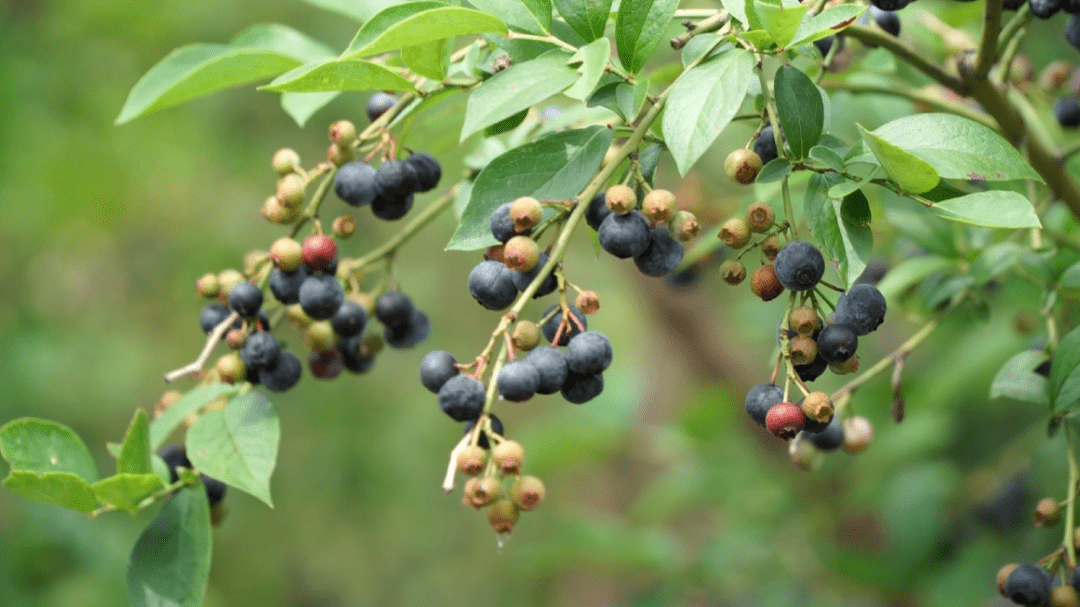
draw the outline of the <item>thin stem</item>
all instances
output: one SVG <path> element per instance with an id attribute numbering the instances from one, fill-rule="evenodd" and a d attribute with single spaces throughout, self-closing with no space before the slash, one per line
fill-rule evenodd
<path id="1" fill-rule="evenodd" d="M 717 31 L 727 22 L 730 17 L 726 10 L 720 10 L 710 16 L 695 24 L 693 28 L 674 38 L 670 42 L 672 48 L 677 50 L 682 48 L 694 37 L 701 34 Z"/>
<path id="2" fill-rule="evenodd" d="M 1001 46 L 1006 44 L 1023 28 L 1031 21 L 1032 17 L 1029 4 L 1025 2 L 1012 18 L 1008 21 L 1002 29 L 998 37 L 998 45 Z"/>
<path id="3" fill-rule="evenodd" d="M 928 337 L 938 326 L 938 321 L 931 321 L 895 350 L 836 391 L 830 398 L 834 402 L 844 396 L 848 396 L 875 376 L 888 368 L 897 361 L 905 357 Z"/>
<path id="4" fill-rule="evenodd" d="M 983 26 L 980 43 L 975 63 L 974 72 L 975 77 L 981 79 L 986 78 L 997 57 L 1003 7 L 1003 0 L 986 0 L 984 8 Z"/>
<path id="5" fill-rule="evenodd" d="M 396 249 L 407 241 L 417 232 L 453 203 L 456 187 L 443 194 L 417 215 L 397 233 L 381 245 L 364 256 L 354 261 L 347 266 L 347 272 L 354 272 L 364 268 L 381 258 L 396 251 Z"/>
<path id="6" fill-rule="evenodd" d="M 716 9 L 680 9 L 675 11 L 674 18 L 675 20 L 681 19 L 708 18 L 716 13 Z"/>
<path id="7" fill-rule="evenodd" d="M 885 31 L 864 26 L 853 24 L 845 29 L 843 33 L 862 42 L 883 47 L 897 57 L 947 87 L 962 95 L 968 94 L 967 88 L 961 80 L 947 73 L 939 66 L 933 63 Z"/>
<path id="8" fill-rule="evenodd" d="M 233 311 L 230 315 L 212 330 L 208 337 L 203 349 L 196 360 L 190 364 L 167 373 L 164 376 L 164 381 L 168 383 L 185 376 L 195 374 L 200 372 L 208 359 L 214 348 L 235 321 L 240 317 L 238 312 Z"/>
<path id="9" fill-rule="evenodd" d="M 1069 473 L 1069 478 L 1066 495 L 1066 510 L 1065 514 L 1063 546 L 1067 555 L 1069 568 L 1076 565 L 1076 552 L 1074 538 L 1076 502 L 1077 487 L 1080 480 L 1080 467 L 1077 462 L 1074 446 L 1074 438 L 1069 426 L 1065 423 L 1065 431 L 1067 446 L 1067 454 Z"/>
<path id="10" fill-rule="evenodd" d="M 137 512 L 149 507 L 161 499 L 170 495 L 174 492 L 192 483 L 180 477 L 176 482 L 166 485 L 145 498 L 136 505 L 134 512 Z M 101 514 L 118 510 L 118 508 L 110 504 L 106 504 L 88 513 L 91 518 L 95 518 L 101 515 Z"/>
<path id="11" fill-rule="evenodd" d="M 295 237 L 307 221 L 317 216 L 319 208 L 333 182 L 335 176 L 338 168 L 333 166 L 328 172 L 313 195 L 308 207 L 303 211 L 299 219 L 293 226 L 290 232 L 290 237 Z"/>
<path id="12" fill-rule="evenodd" d="M 578 48 L 554 36 L 544 36 L 527 34 L 509 31 L 506 37 L 509 41 L 517 39 L 524 40 L 530 40 L 554 44 L 572 52 L 576 52 Z"/>
<path id="13" fill-rule="evenodd" d="M 773 96 L 770 93 L 767 79 L 762 68 L 762 56 L 759 54 L 756 69 L 758 73 L 761 89 L 766 102 L 770 124 L 773 130 L 773 135 L 776 147 L 782 157 L 787 157 L 784 149 L 781 129 L 778 120 L 778 114 Z M 788 184 L 788 177 L 784 176 L 781 181 L 782 189 L 782 195 L 785 213 L 785 218 L 791 227 L 792 239 L 798 239 L 798 232 L 794 217 L 793 206 Z"/>

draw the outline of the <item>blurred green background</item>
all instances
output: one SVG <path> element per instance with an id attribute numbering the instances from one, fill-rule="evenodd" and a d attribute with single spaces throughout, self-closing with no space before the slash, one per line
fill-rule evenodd
<path id="1" fill-rule="evenodd" d="M 283 420 L 274 510 L 235 490 L 229 496 L 230 517 L 215 531 L 214 560 L 206 606 L 356 607 L 371 605 L 533 605 L 958 606 L 995 604 L 994 574 L 1001 563 L 1037 559 L 1060 542 L 1059 530 L 1034 530 L 1028 514 L 1038 497 L 1064 493 L 1063 442 L 1045 439 L 1046 413 L 1021 404 L 988 400 L 988 383 L 1005 359 L 1044 337 L 1027 322 L 1039 308 L 1036 290 L 1003 280 L 986 323 L 959 311 L 909 361 L 905 375 L 906 420 L 890 422 L 888 380 L 883 375 L 857 394 L 852 407 L 875 422 L 877 441 L 864 455 L 831 454 L 815 473 L 791 466 L 784 445 L 753 424 L 742 410 L 745 390 L 768 379 L 782 301 L 760 304 L 746 289 L 723 286 L 712 265 L 689 289 L 641 277 L 630 264 L 596 254 L 586 234 L 577 236 L 566 266 L 571 281 L 601 293 L 602 311 L 589 325 L 611 336 L 616 353 L 603 396 L 579 408 L 555 396 L 498 405 L 496 412 L 527 450 L 526 470 L 547 483 L 548 500 L 539 511 L 525 514 L 502 551 L 483 517 L 439 489 L 448 453 L 461 434 L 417 381 L 417 363 L 432 348 L 470 359 L 482 348 L 499 317 L 474 305 L 464 282 L 477 254 L 441 252 L 454 226 L 450 215 L 436 221 L 398 256 L 398 281 L 433 321 L 430 339 L 413 351 L 384 351 L 370 374 L 320 382 L 307 375 L 292 393 L 271 396 Z M 116 128 L 111 123 L 137 78 L 174 47 L 197 41 L 224 42 L 250 23 L 283 22 L 343 49 L 356 29 L 354 21 L 298 2 L 174 2 L 5 0 L 0 7 L 0 267 L 5 298 L 0 307 L 0 422 L 29 414 L 69 424 L 87 441 L 103 469 L 111 463 L 103 444 L 120 439 L 135 407 L 151 410 L 162 390 L 161 373 L 192 360 L 203 343 L 193 280 L 204 272 L 239 266 L 245 251 L 267 247 L 282 232 L 258 217 L 259 206 L 275 187 L 268 160 L 278 147 L 293 146 L 310 167 L 326 152 L 326 124 L 341 117 L 363 124 L 363 94 L 345 94 L 300 129 L 279 109 L 276 96 L 244 88 L 173 108 Z M 94 521 L 0 491 L 0 605 L 7 607 L 114 607 L 128 604 L 123 579 L 128 552 L 149 516 L 114 515 Z M 731 129 L 692 175 L 682 180 L 664 163 L 657 178 L 711 227 L 750 201 L 717 177 L 725 152 L 751 135 L 748 127 Z M 412 129 L 406 144 L 443 158 L 446 187 L 479 142 L 457 146 L 461 97 Z M 841 93 L 833 98 L 833 133 L 851 135 L 855 119 L 872 127 L 909 111 L 907 103 L 860 100 Z M 896 346 L 919 327 L 892 301 L 887 324 L 859 346 L 865 366 Z M 370 250 L 398 228 L 360 212 L 358 233 L 341 247 L 347 256 Z M 914 248 L 881 225 L 876 246 L 883 258 L 896 262 Z M 333 198 L 325 206 L 329 218 L 348 209 Z M 831 391 L 844 379 L 829 375 L 816 383 Z M 299 346 L 300 334 L 285 328 L 282 338 Z M 537 316 L 548 303 L 526 309 Z"/>

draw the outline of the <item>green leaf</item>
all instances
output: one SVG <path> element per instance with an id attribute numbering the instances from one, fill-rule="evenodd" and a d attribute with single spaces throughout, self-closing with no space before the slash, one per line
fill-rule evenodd
<path id="1" fill-rule="evenodd" d="M 506 25 L 498 18 L 477 10 L 452 6 L 429 0 L 423 0 L 389 7 L 375 15 L 360 28 L 342 57 L 349 58 L 368 56 L 436 40 L 469 34 L 486 33 L 507 34 Z"/>
<path id="2" fill-rule="evenodd" d="M 792 41 L 798 30 L 808 7 L 804 4 L 800 4 L 793 7 L 783 7 L 759 0 L 754 0 L 755 8 L 764 28 L 779 47 L 784 48 Z"/>
<path id="3" fill-rule="evenodd" d="M 977 285 L 984 285 L 1002 273 L 1019 264 L 1028 249 L 1016 243 L 1007 241 L 993 244 L 987 247 L 980 253 L 972 263 L 970 272 Z"/>
<path id="4" fill-rule="evenodd" d="M 340 92 L 324 92 L 322 93 L 285 93 L 281 95 L 281 105 L 284 111 L 302 128 L 311 116 L 339 96 Z"/>
<path id="5" fill-rule="evenodd" d="M 611 8 L 612 0 L 553 0 L 559 13 L 570 27 L 587 42 L 591 41 L 603 36 Z"/>
<path id="6" fill-rule="evenodd" d="M 1080 289 L 1080 262 L 1077 262 L 1063 271 L 1059 279 L 1059 288 L 1072 291 Z"/>
<path id="7" fill-rule="evenodd" d="M 475 180 L 469 202 L 463 211 L 460 223 L 446 248 L 450 250 L 474 250 L 486 247 L 496 242 L 490 232 L 490 217 L 500 204 L 528 195 L 541 199 L 569 200 L 577 196 L 595 175 L 612 141 L 612 131 L 603 127 L 595 126 L 584 129 L 559 132 L 510 150 L 488 163 Z"/>
<path id="8" fill-rule="evenodd" d="M 1034 372 L 1037 366 L 1046 360 L 1046 355 L 1042 351 L 1026 350 L 1015 355 L 1001 367 L 993 379 L 990 390 L 990 398 L 1009 398 L 1020 401 L 1045 406 L 1049 406 L 1048 385 L 1048 379 Z"/>
<path id="9" fill-rule="evenodd" d="M 147 415 L 143 409 L 137 409 L 126 433 L 117 458 L 117 473 L 143 474 L 150 471 L 150 457 L 151 453 Z"/>
<path id="10" fill-rule="evenodd" d="M 760 171 L 754 183 L 768 183 L 778 181 L 792 172 L 792 164 L 785 158 L 776 158 L 765 165 Z"/>
<path id="11" fill-rule="evenodd" d="M 685 175 L 702 154 L 709 148 L 742 105 L 752 76 L 753 66 L 753 55 L 745 50 L 734 49 L 717 57 L 708 60 L 681 75 L 672 88 L 661 123 L 662 132 L 680 173 Z"/>
<path id="12" fill-rule="evenodd" d="M 934 274 L 946 272 L 953 272 L 957 270 L 956 260 L 933 255 L 925 255 L 906 260 L 888 271 L 883 279 L 878 283 L 877 288 L 888 300 L 900 295 L 911 286 Z"/>
<path id="13" fill-rule="evenodd" d="M 229 44 L 193 44 L 176 49 L 150 69 L 132 88 L 115 123 L 123 124 L 143 115 L 224 89 L 278 75 L 303 63 L 333 56 L 333 52 L 321 43 L 285 26 L 274 24 L 263 24 L 250 27 L 239 34 Z"/>
<path id="14" fill-rule="evenodd" d="M 745 26 L 749 26 L 748 19 L 745 6 L 746 6 L 745 0 L 721 0 L 721 4 L 735 20 L 739 22 Z"/>
<path id="15" fill-rule="evenodd" d="M 839 33 L 849 25 L 855 22 L 859 15 L 866 10 L 866 6 L 855 4 L 842 4 L 832 6 L 812 17 L 803 21 L 794 36 L 792 42 L 787 46 L 795 46 L 812 42 Z"/>
<path id="16" fill-rule="evenodd" d="M 678 0 L 622 0 L 617 16 L 615 26 L 618 55 L 622 66 L 628 71 L 635 74 L 640 70 L 664 37 L 679 4 Z"/>
<path id="17" fill-rule="evenodd" d="M 1024 228 L 1041 226 L 1039 219 L 1027 198 L 1016 192 L 997 190 L 991 190 L 967 195 L 938 202 L 928 208 L 932 213 L 948 220 L 977 226 L 995 228 Z"/>
<path id="18" fill-rule="evenodd" d="M 346 59 L 330 59 L 302 65 L 281 75 L 269 84 L 263 86 L 259 89 L 275 92 L 318 92 L 386 90 L 408 90 L 413 88 L 408 80 L 382 65 L 362 60 Z"/>
<path id="19" fill-rule="evenodd" d="M 221 382 L 194 389 L 183 396 L 166 410 L 150 424 L 150 440 L 151 450 L 155 451 L 159 449 L 172 432 L 190 415 L 196 412 L 206 404 L 220 397 L 233 394 L 238 391 L 241 387 Z"/>
<path id="20" fill-rule="evenodd" d="M 128 595 L 132 607 L 201 607 L 209 575 L 212 543 L 211 536 L 209 504 L 202 485 L 183 488 L 166 502 L 157 515 L 143 531 L 132 550 L 127 572 Z"/>
<path id="21" fill-rule="evenodd" d="M 596 88 L 605 71 L 610 54 L 610 41 L 606 38 L 599 38 L 580 48 L 569 61 L 570 64 L 580 63 L 581 76 L 564 94 L 569 97 L 583 101 L 587 99 Z"/>
<path id="22" fill-rule="evenodd" d="M 487 13 L 497 16 L 513 29 L 531 34 L 544 35 L 550 32 L 551 28 L 552 14 L 551 0 L 470 0 L 470 4 Z"/>
<path id="23" fill-rule="evenodd" d="M 26 471 L 39 473 L 64 472 L 73 474 L 89 482 L 97 481 L 98 473 L 95 462 L 82 439 L 68 427 L 48 420 L 27 417 L 14 420 L 0 427 L 0 454 L 10 464 L 12 471 Z"/>
<path id="24" fill-rule="evenodd" d="M 845 165 L 842 156 L 832 149 L 821 145 L 815 145 L 809 150 L 808 155 L 809 158 L 836 171 L 844 171 Z"/>
<path id="25" fill-rule="evenodd" d="M 824 255 L 833 260 L 846 284 L 851 286 L 865 268 L 873 250 L 873 236 L 869 226 L 869 207 L 865 197 L 859 189 L 847 195 L 842 201 L 829 196 L 829 187 L 842 178 L 836 175 L 816 174 L 809 179 L 804 205 L 804 213 L 807 223 L 822 246 Z"/>
<path id="26" fill-rule="evenodd" d="M 260 393 L 252 392 L 232 398 L 225 409 L 204 413 L 189 430 L 186 439 L 186 452 L 194 467 L 212 477 L 253 495 L 272 507 L 270 492 L 270 478 L 275 466 L 280 433 L 278 416 L 271 403 Z"/>
<path id="27" fill-rule="evenodd" d="M 91 487 L 97 500 L 123 510 L 135 512 L 139 503 L 147 497 L 164 486 L 161 478 L 153 473 L 121 473 L 114 476 L 97 481 Z"/>
<path id="28" fill-rule="evenodd" d="M 373 10 L 369 5 L 373 3 L 373 0 L 368 0 L 368 2 L 361 3 L 354 0 L 304 0 L 306 3 L 346 16 L 360 23 L 364 22 L 373 14 Z M 394 0 L 387 0 L 395 4 Z"/>
<path id="29" fill-rule="evenodd" d="M 571 86 L 578 78 L 578 72 L 566 64 L 571 55 L 562 51 L 550 51 L 533 60 L 517 64 L 496 74 L 478 86 L 469 96 L 466 106 L 464 123 L 462 128 L 461 141 L 488 126 L 541 102 Z"/>
<path id="30" fill-rule="evenodd" d="M 1056 351 L 1052 362 L 1049 380 L 1049 394 L 1051 407 L 1054 412 L 1065 411 L 1076 407 L 1080 402 L 1080 326 L 1062 338 Z"/>
<path id="31" fill-rule="evenodd" d="M 884 168 L 890 179 L 906 191 L 918 194 L 930 190 L 938 184 L 939 178 L 934 168 L 928 163 L 916 156 L 888 142 L 859 125 L 863 141 Z"/>
<path id="32" fill-rule="evenodd" d="M 45 472 L 40 474 L 32 471 L 13 469 L 2 483 L 5 488 L 24 498 L 42 502 L 81 512 L 91 512 L 97 507 L 97 501 L 91 488 L 85 479 L 78 475 L 68 472 Z"/>
<path id="33" fill-rule="evenodd" d="M 989 128 L 967 118 L 950 114 L 926 113 L 907 116 L 883 125 L 874 131 L 876 135 L 894 145 L 921 158 L 932 166 L 940 177 L 973 180 L 998 181 L 1020 179 L 1042 180 L 1032 167 L 1028 164 L 1014 146 Z"/>
<path id="34" fill-rule="evenodd" d="M 795 159 L 803 160 L 821 136 L 824 122 L 824 105 L 818 87 L 801 71 L 786 64 L 776 72 L 774 83 L 774 93 L 778 116 L 784 135 Z"/>
<path id="35" fill-rule="evenodd" d="M 401 48 L 401 57 L 404 64 L 412 71 L 425 77 L 437 81 L 443 81 L 447 76 L 451 51 L 450 39 L 441 39 L 417 45 Z"/>

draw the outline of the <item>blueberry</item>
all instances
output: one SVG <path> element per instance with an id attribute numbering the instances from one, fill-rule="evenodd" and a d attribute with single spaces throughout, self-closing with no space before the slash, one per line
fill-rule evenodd
<path id="1" fill-rule="evenodd" d="M 216 303 L 212 303 L 205 306 L 200 313 L 200 324 L 204 333 L 208 334 L 213 331 L 215 327 L 222 323 L 229 315 L 228 309 L 223 305 Z"/>
<path id="2" fill-rule="evenodd" d="M 610 365 L 613 356 L 611 344 L 607 337 L 598 331 L 585 331 L 572 337 L 567 345 L 566 354 L 566 361 L 569 370 L 580 375 L 586 375 L 600 373 Z"/>
<path id="3" fill-rule="evenodd" d="M 620 258 L 628 258 L 642 254 L 649 245 L 650 241 L 650 229 L 648 221 L 643 214 L 635 210 L 624 215 L 610 214 L 603 220 L 598 231 L 598 237 L 601 247 L 610 254 Z"/>
<path id="4" fill-rule="evenodd" d="M 835 310 L 835 318 L 837 323 L 849 326 L 859 336 L 865 335 L 877 329 L 883 321 L 886 311 L 886 302 L 884 297 L 876 287 L 865 283 L 855 285 L 845 294 L 838 299 Z"/>
<path id="5" fill-rule="evenodd" d="M 510 306 L 518 294 L 518 290 L 514 282 L 513 272 L 504 263 L 492 260 L 481 262 L 473 268 L 468 278 L 468 285 L 470 293 L 481 305 L 490 310 L 501 310 Z"/>
<path id="6" fill-rule="evenodd" d="M 393 200 L 403 200 L 409 195 L 417 191 L 420 184 L 419 178 L 413 166 L 398 160 L 388 160 L 376 170 L 374 181 L 375 191 L 378 197 Z"/>
<path id="7" fill-rule="evenodd" d="M 223 482 L 203 474 L 201 476 L 208 499 L 210 507 L 213 507 L 222 501 L 226 494 L 227 486 Z"/>
<path id="8" fill-rule="evenodd" d="M 599 373 L 587 375 L 582 375 L 571 372 L 569 372 L 563 385 L 561 391 L 562 396 L 569 402 L 576 404 L 582 404 L 591 400 L 597 396 L 602 392 L 604 385 L 603 375 Z"/>
<path id="9" fill-rule="evenodd" d="M 500 242 L 505 244 L 510 238 L 519 233 L 515 231 L 513 222 L 510 216 L 510 210 L 513 204 L 512 201 L 503 204 L 496 208 L 492 215 L 490 222 L 490 228 L 493 236 Z M 519 234 L 526 235 L 530 235 L 533 230 L 529 229 Z"/>
<path id="10" fill-rule="evenodd" d="M 745 409 L 754 422 L 760 426 L 765 427 L 765 421 L 768 410 L 773 406 L 783 401 L 783 388 L 770 384 L 762 384 L 753 387 L 748 392 L 745 398 Z"/>
<path id="11" fill-rule="evenodd" d="M 492 432 L 500 436 L 504 436 L 504 425 L 498 417 L 489 413 L 488 416 L 490 419 Z M 483 449 L 487 449 L 491 446 L 486 432 L 481 431 L 476 444 Z M 465 428 L 465 434 L 467 434 L 474 428 L 478 418 L 467 422 Z"/>
<path id="12" fill-rule="evenodd" d="M 255 316 L 258 312 L 263 302 L 263 294 L 260 288 L 251 282 L 241 282 L 232 288 L 229 294 L 229 306 L 243 317 L 248 317 Z"/>
<path id="13" fill-rule="evenodd" d="M 411 319 L 414 309 L 413 304 L 408 296 L 399 291 L 392 291 L 384 294 L 377 298 L 375 305 L 375 317 L 386 326 L 395 326 L 407 323 Z"/>
<path id="14" fill-rule="evenodd" d="M 778 156 L 778 150 L 775 140 L 773 127 L 769 124 L 764 127 L 754 143 L 754 152 L 758 154 L 763 165 L 777 158 Z M 831 46 L 832 40 L 835 38 L 831 36 L 815 42 L 816 45 L 826 40 Z M 823 57 L 828 51 L 828 45 L 822 51 Z M 821 45 L 818 50 L 822 50 Z M 840 38 L 842 46 L 842 38 Z"/>
<path id="15" fill-rule="evenodd" d="M 322 274 L 310 275 L 302 282 L 299 294 L 299 302 L 304 312 L 314 320 L 325 320 L 331 318 L 340 307 L 344 300 L 344 292 L 342 286 L 332 275 Z"/>
<path id="16" fill-rule="evenodd" d="M 346 369 L 356 374 L 365 373 L 370 370 L 375 360 L 373 356 L 363 356 L 361 352 L 362 340 L 360 335 L 351 337 L 340 340 L 338 347 L 338 351 L 342 353 L 342 361 Z"/>
<path id="17" fill-rule="evenodd" d="M 178 467 L 182 467 L 190 469 L 193 467 L 186 455 L 185 447 L 178 445 L 170 445 L 161 449 L 159 455 L 164 461 L 168 467 L 171 483 L 175 483 L 179 480 Z"/>
<path id="18" fill-rule="evenodd" d="M 585 215 L 586 220 L 589 226 L 594 230 L 599 230 L 600 225 L 607 216 L 611 214 L 611 210 L 607 207 L 605 193 L 601 192 L 594 196 L 590 202 Z"/>
<path id="19" fill-rule="evenodd" d="M 1070 585 L 1071 585 L 1080 592 L 1080 567 L 1078 567 L 1073 570 L 1071 577 Z"/>
<path id="20" fill-rule="evenodd" d="M 1060 125 L 1067 128 L 1074 128 L 1080 125 L 1080 104 L 1077 100 L 1075 95 L 1069 94 L 1057 100 L 1053 107 L 1053 112 Z"/>
<path id="21" fill-rule="evenodd" d="M 830 36 L 813 41 L 814 44 L 821 54 L 823 58 L 827 55 L 834 43 L 838 45 L 837 52 L 843 49 L 845 44 L 845 38 L 842 36 Z M 764 156 L 762 156 L 763 165 L 765 163 Z M 756 141 L 755 143 L 755 152 L 756 150 Z M 776 158 L 775 154 L 772 158 Z M 775 143 L 773 145 L 775 149 Z"/>
<path id="22" fill-rule="evenodd" d="M 1034 373 L 1038 374 L 1044 377 L 1049 377 L 1052 366 L 1052 358 L 1042 362 L 1034 369 Z"/>
<path id="23" fill-rule="evenodd" d="M 368 99 L 366 106 L 366 113 L 370 120 L 373 122 L 397 103 L 400 100 L 394 95 L 382 92 L 377 92 Z"/>
<path id="24" fill-rule="evenodd" d="M 831 419 L 824 422 L 820 422 L 811 418 L 807 417 L 804 420 L 803 430 L 809 434 L 813 434 L 823 432 L 831 421 Z M 801 408 L 803 400 L 800 400 L 798 404 Z"/>
<path id="25" fill-rule="evenodd" d="M 437 185 L 441 178 L 441 166 L 437 159 L 425 152 L 417 152 L 406 159 L 405 163 L 412 168 L 417 176 L 418 184 L 416 191 L 421 192 L 426 192 L 434 189 Z"/>
<path id="26" fill-rule="evenodd" d="M 840 323 L 834 323 L 823 328 L 817 338 L 818 356 L 827 362 L 840 363 L 849 359 L 857 350 L 858 340 L 856 332 L 848 326 Z"/>
<path id="27" fill-rule="evenodd" d="M 1061 9 L 1061 0 L 1028 0 L 1032 15 L 1041 19 L 1049 19 Z"/>
<path id="28" fill-rule="evenodd" d="M 1021 564 L 1008 577 L 1004 585 L 1005 595 L 1015 603 L 1029 607 L 1042 607 L 1048 603 L 1051 590 L 1052 577 L 1048 571 L 1037 565 L 1031 564 Z"/>
<path id="29" fill-rule="evenodd" d="M 1067 21 L 1064 32 L 1066 40 L 1076 49 L 1080 50 L 1080 15 L 1073 14 Z"/>
<path id="30" fill-rule="evenodd" d="M 467 421 L 477 419 L 482 412 L 485 400 L 485 392 L 483 384 L 478 380 L 470 376 L 458 375 L 446 381 L 440 389 L 438 395 L 439 405 L 442 410 L 453 419 L 457 421 Z"/>
<path id="31" fill-rule="evenodd" d="M 419 371 L 421 382 L 429 391 L 437 394 L 445 382 L 459 373 L 455 366 L 457 362 L 453 356 L 445 351 L 432 351 L 425 356 L 421 363 Z"/>
<path id="32" fill-rule="evenodd" d="M 877 24 L 882 29 L 895 37 L 899 36 L 901 29 L 901 23 L 899 17 L 896 12 L 880 9 L 875 6 L 871 6 L 869 10 L 869 14 Z"/>
<path id="33" fill-rule="evenodd" d="M 871 5 L 883 10 L 893 11 L 900 10 L 907 6 L 911 0 L 871 0 Z"/>
<path id="34" fill-rule="evenodd" d="M 806 437 L 818 448 L 827 451 L 834 450 L 842 445 L 844 437 L 843 430 L 838 418 L 834 416 L 824 429 L 818 432 L 811 433 L 807 433 Z"/>
<path id="35" fill-rule="evenodd" d="M 587 329 L 587 320 L 584 314 L 574 306 L 570 304 L 569 309 L 572 315 L 580 321 L 581 329 L 578 326 L 571 318 L 568 322 L 568 326 L 564 327 L 558 343 L 552 345 L 563 346 L 568 344 L 571 337 Z M 556 312 L 553 316 L 546 321 L 541 327 L 541 331 L 545 338 L 551 343 L 554 339 L 562 320 L 562 316 L 561 312 Z M 544 316 L 549 315 L 559 307 L 554 304 L 545 311 Z"/>
<path id="36" fill-rule="evenodd" d="M 396 349 L 406 349 L 417 345 L 426 339 L 430 333 L 430 321 L 426 314 L 415 308 L 408 322 L 400 325 L 385 327 L 383 338 L 386 344 Z"/>
<path id="37" fill-rule="evenodd" d="M 539 346 L 530 351 L 523 360 L 534 367 L 537 371 L 539 380 L 536 391 L 540 394 L 553 394 L 560 391 L 565 382 L 568 371 L 566 360 L 562 351 L 550 346 Z"/>
<path id="38" fill-rule="evenodd" d="M 275 364 L 271 367 L 260 369 L 259 374 L 259 381 L 269 389 L 275 391 L 286 391 L 293 387 L 300 380 L 302 373 L 302 364 L 294 354 L 286 349 L 282 349 Z"/>
<path id="39" fill-rule="evenodd" d="M 666 225 L 662 225 L 651 230 L 648 246 L 643 253 L 633 258 L 636 266 L 642 273 L 648 276 L 657 277 L 663 276 L 674 270 L 682 260 L 684 252 L 684 246 L 670 235 Z"/>
<path id="40" fill-rule="evenodd" d="M 525 272 L 514 270 L 511 271 L 512 280 L 517 290 L 524 291 L 549 260 L 549 254 L 545 252 L 541 252 L 539 260 L 537 264 L 532 270 Z M 550 272 L 537 290 L 533 297 L 535 299 L 551 293 L 557 288 L 557 281 L 554 272 Z"/>
<path id="41" fill-rule="evenodd" d="M 372 203 L 371 208 L 374 216 L 385 221 L 392 221 L 400 219 L 406 215 L 412 208 L 414 201 L 414 195 L 411 193 L 401 198 L 394 198 L 381 196 L 377 196 Z"/>
<path id="42" fill-rule="evenodd" d="M 267 368 L 274 366 L 281 351 L 281 347 L 277 339 L 267 332 L 256 332 L 249 336 L 240 354 L 245 363 L 250 367 Z"/>
<path id="43" fill-rule="evenodd" d="M 366 325 L 368 316 L 366 311 L 358 302 L 347 300 L 342 303 L 331 319 L 331 325 L 335 333 L 342 337 L 349 337 L 360 334 Z"/>
<path id="44" fill-rule="evenodd" d="M 800 379 L 805 382 L 813 381 L 822 375 L 828 368 L 828 362 L 820 354 L 820 349 L 819 353 L 812 362 L 805 365 L 794 365 L 793 367 Z"/>
<path id="45" fill-rule="evenodd" d="M 353 161 L 345 164 L 340 167 L 334 177 L 333 185 L 336 195 L 349 205 L 358 207 L 369 204 L 376 198 L 376 194 L 374 182 L 376 170 L 367 163 L 360 161 Z"/>
<path id="46" fill-rule="evenodd" d="M 305 265 L 301 264 L 294 272 L 285 272 L 276 268 L 271 272 L 269 280 L 269 285 L 271 292 L 276 299 L 286 305 L 298 303 L 299 299 L 300 288 L 304 280 L 311 275 L 310 269 Z"/>
<path id="47" fill-rule="evenodd" d="M 780 283 L 787 289 L 793 291 L 803 291 L 811 289 L 816 285 L 824 274 L 825 264 L 823 257 L 819 250 L 809 242 L 801 241 L 791 241 L 777 255 L 774 265 L 775 272 Z"/>
<path id="48" fill-rule="evenodd" d="M 519 402 L 528 400 L 536 393 L 539 382 L 539 374 L 533 365 L 524 361 L 524 360 L 509 362 L 501 368 L 497 378 L 497 386 L 501 396 L 508 401 Z"/>
<path id="49" fill-rule="evenodd" d="M 1026 5 L 1027 0 L 1004 0 L 1003 7 L 1006 10 L 1010 10 L 1014 11 L 1019 10 L 1025 3 Z"/>

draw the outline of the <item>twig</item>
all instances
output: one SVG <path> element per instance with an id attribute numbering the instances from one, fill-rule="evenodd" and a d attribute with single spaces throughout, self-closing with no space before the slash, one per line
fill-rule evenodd
<path id="1" fill-rule="evenodd" d="M 239 312 L 233 311 L 227 318 L 214 328 L 209 335 L 202 351 L 196 360 L 190 364 L 167 373 L 164 376 L 164 381 L 168 383 L 180 378 L 200 372 L 215 347 L 232 324 L 239 319 Z"/>

